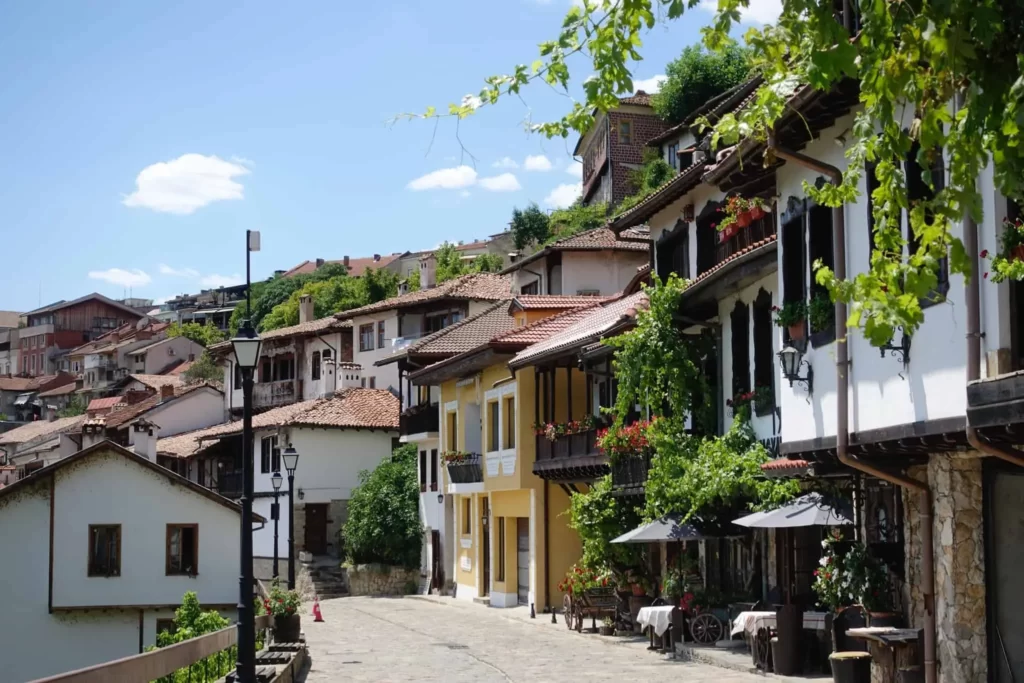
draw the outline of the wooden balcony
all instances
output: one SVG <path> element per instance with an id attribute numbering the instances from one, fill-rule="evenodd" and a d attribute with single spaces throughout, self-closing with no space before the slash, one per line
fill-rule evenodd
<path id="1" fill-rule="evenodd" d="M 439 405 L 435 404 L 424 404 L 409 408 L 400 415 L 400 436 L 408 436 L 413 434 L 434 433 L 439 432 Z"/>
<path id="2" fill-rule="evenodd" d="M 650 467 L 651 453 L 642 453 L 629 456 L 619 456 L 611 466 L 611 470 L 613 491 L 618 495 L 643 495 Z"/>
<path id="3" fill-rule="evenodd" d="M 218 480 L 215 486 L 215 490 L 224 497 L 233 499 L 241 496 L 243 485 L 243 473 L 240 471 L 222 471 L 218 473 Z"/>
<path id="4" fill-rule="evenodd" d="M 483 482 L 483 472 L 481 462 L 481 456 L 478 454 L 473 454 L 468 456 L 460 462 L 451 462 L 446 465 L 451 483 L 456 484 L 466 484 L 479 483 Z"/>
<path id="5" fill-rule="evenodd" d="M 592 429 L 584 432 L 561 436 L 552 441 L 542 435 L 536 435 L 536 457 L 533 468 L 534 474 L 547 480 L 567 482 L 590 482 L 609 473 L 608 457 L 597 449 L 597 429 Z"/>
<path id="6" fill-rule="evenodd" d="M 286 405 L 293 403 L 301 399 L 302 394 L 301 387 L 301 380 L 283 380 L 270 382 L 257 382 L 254 387 L 253 396 L 254 407 L 258 409 Z"/>

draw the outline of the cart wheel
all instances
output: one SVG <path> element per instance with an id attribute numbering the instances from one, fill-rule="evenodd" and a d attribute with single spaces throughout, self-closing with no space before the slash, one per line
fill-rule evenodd
<path id="1" fill-rule="evenodd" d="M 571 595 L 567 594 L 563 598 L 563 615 L 565 622 L 567 628 L 571 630 L 572 626 L 573 610 Z"/>
<path id="2" fill-rule="evenodd" d="M 692 636 L 695 642 L 702 644 L 713 644 L 722 638 L 723 630 L 721 621 L 713 614 L 709 612 L 705 612 L 694 618 L 690 626 Z"/>
<path id="3" fill-rule="evenodd" d="M 754 655 L 755 665 L 762 671 L 767 672 L 771 670 L 771 663 L 770 634 L 767 628 L 760 628 L 754 637 L 752 646 Z"/>

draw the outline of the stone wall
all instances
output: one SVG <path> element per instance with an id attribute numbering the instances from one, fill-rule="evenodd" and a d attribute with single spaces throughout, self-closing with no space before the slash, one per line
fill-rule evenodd
<path id="1" fill-rule="evenodd" d="M 919 480 L 926 480 L 932 488 L 935 580 L 935 602 L 939 679 L 946 683 L 973 683 L 987 679 L 987 667 L 982 460 L 976 453 L 932 454 L 927 466 L 910 468 L 909 475 Z M 911 625 L 916 628 L 923 628 L 924 604 L 921 588 L 920 558 L 922 554 L 920 508 L 924 496 L 908 491 L 904 493 L 907 590 L 905 596 L 908 606 Z"/>
<path id="2" fill-rule="evenodd" d="M 407 569 L 378 564 L 365 564 L 353 566 L 348 568 L 349 591 L 352 596 L 389 596 L 410 594 L 417 591 L 420 579 L 420 572 L 418 568 L 412 569 Z"/>
<path id="3" fill-rule="evenodd" d="M 339 542 L 339 533 L 347 520 L 347 500 L 331 500 L 328 507 L 327 526 L 327 546 L 328 554 L 334 557 L 341 557 L 341 545 Z"/>

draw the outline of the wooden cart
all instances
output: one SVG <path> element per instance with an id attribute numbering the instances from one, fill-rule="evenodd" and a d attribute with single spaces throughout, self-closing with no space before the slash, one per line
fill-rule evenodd
<path id="1" fill-rule="evenodd" d="M 592 620 L 592 627 L 596 629 L 596 619 L 607 617 L 615 618 L 618 607 L 618 598 L 613 587 L 589 589 L 579 594 L 565 594 L 563 601 L 563 613 L 567 628 L 574 628 L 578 632 L 582 631 L 584 619 L 589 616 Z"/>

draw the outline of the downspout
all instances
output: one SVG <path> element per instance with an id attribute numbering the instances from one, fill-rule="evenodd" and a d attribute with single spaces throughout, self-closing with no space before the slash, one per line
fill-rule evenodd
<path id="1" fill-rule="evenodd" d="M 936 658 L 936 636 L 934 602 L 934 575 L 932 501 L 931 491 L 926 483 L 876 467 L 849 453 L 849 410 L 848 405 L 849 379 L 848 375 L 849 357 L 847 319 L 848 315 L 846 302 L 835 301 L 837 396 L 837 421 L 836 448 L 838 460 L 846 466 L 901 487 L 914 490 L 921 494 L 922 502 L 920 509 L 921 540 L 924 551 L 921 558 L 922 588 L 925 609 L 923 635 L 925 683 L 937 683 Z M 768 135 L 767 148 L 779 158 L 825 174 L 835 186 L 842 182 L 842 172 L 836 167 L 795 151 L 777 145 L 773 131 Z M 837 279 L 846 280 L 845 215 L 843 205 L 833 209 L 834 249 L 834 271 Z"/>

